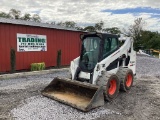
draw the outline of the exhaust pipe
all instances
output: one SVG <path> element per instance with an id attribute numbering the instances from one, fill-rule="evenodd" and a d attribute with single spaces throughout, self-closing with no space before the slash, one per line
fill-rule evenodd
<path id="1" fill-rule="evenodd" d="M 104 105 L 104 101 L 103 88 L 99 86 L 94 85 L 87 83 L 81 82 L 74 80 L 72 80 L 64 78 L 60 78 L 56 77 L 57 78 L 54 78 L 48 86 L 42 91 L 42 95 L 43 95 L 47 97 L 63 103 L 78 109 L 84 111 L 88 111 L 94 108 Z"/>

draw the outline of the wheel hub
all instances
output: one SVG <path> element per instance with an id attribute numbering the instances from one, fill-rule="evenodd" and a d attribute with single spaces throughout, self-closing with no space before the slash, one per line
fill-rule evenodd
<path id="1" fill-rule="evenodd" d="M 131 86 L 132 82 L 132 75 L 130 74 L 128 74 L 126 82 L 126 86 L 129 87 Z"/>
<path id="2" fill-rule="evenodd" d="M 113 95 L 115 92 L 117 88 L 116 84 L 116 80 L 112 79 L 114 80 L 111 80 L 109 85 L 109 89 L 108 93 L 111 95 Z"/>

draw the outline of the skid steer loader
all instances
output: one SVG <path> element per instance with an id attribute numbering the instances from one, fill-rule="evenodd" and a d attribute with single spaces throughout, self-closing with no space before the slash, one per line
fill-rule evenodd
<path id="1" fill-rule="evenodd" d="M 81 49 L 81 53 L 79 57 L 75 58 L 71 63 L 70 67 L 71 79 L 65 78 L 57 78 L 59 77 L 54 78 L 52 82 L 42 91 L 42 95 L 66 104 L 83 111 L 88 111 L 94 108 L 104 105 L 104 100 L 110 101 L 114 99 L 117 95 L 120 89 L 126 92 L 130 89 L 133 83 L 133 79 L 135 74 L 136 74 L 135 70 L 136 64 L 136 53 L 133 49 L 133 41 L 131 38 L 127 38 L 121 42 L 123 42 L 123 45 L 121 45 L 118 36 L 116 35 L 101 33 L 87 33 L 80 36 L 82 42 Z"/>

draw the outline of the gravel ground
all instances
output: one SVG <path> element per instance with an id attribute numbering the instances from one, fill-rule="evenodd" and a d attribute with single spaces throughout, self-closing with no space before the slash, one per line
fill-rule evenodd
<path id="1" fill-rule="evenodd" d="M 85 119 L 89 120 L 94 119 L 98 117 L 104 116 L 106 115 L 115 113 L 116 114 L 120 114 L 110 110 L 103 107 L 96 109 L 95 109 L 91 111 L 86 113 L 82 112 L 79 111 L 75 109 L 60 103 L 44 97 L 42 96 L 34 96 L 36 97 L 32 97 L 26 100 L 23 106 L 18 108 L 13 109 L 12 112 L 18 120 L 39 120 L 39 119 L 43 120 L 47 118 L 47 119 L 52 120 L 80 120 Z"/>
<path id="2" fill-rule="evenodd" d="M 142 56 L 138 55 L 137 58 L 137 64 L 136 68 L 137 66 L 136 70 L 137 76 L 138 78 L 148 76 L 148 77 L 150 76 L 159 77 L 160 79 L 160 59 L 152 57 L 146 56 Z"/>
<path id="3" fill-rule="evenodd" d="M 20 120 L 45 120 L 43 119 L 50 120 L 89 120 L 93 119 L 102 120 L 110 119 L 115 120 L 140 120 L 138 119 L 145 120 L 160 120 L 160 89 L 159 91 L 160 85 L 160 61 L 159 59 L 143 56 L 137 56 L 137 78 L 134 82 L 132 89 L 128 93 L 120 92 L 118 96 L 114 101 L 110 102 L 106 102 L 104 106 L 93 110 L 89 112 L 85 113 L 79 111 L 71 107 L 60 103 L 42 96 L 41 97 L 40 91 L 49 84 L 52 79 L 57 76 L 64 77 L 68 77 L 69 75 L 68 71 L 58 72 L 51 74 L 33 76 L 29 76 L 21 78 L 2 80 L 0 82 L 0 120 L 6 119 L 7 120 L 11 119 Z"/>

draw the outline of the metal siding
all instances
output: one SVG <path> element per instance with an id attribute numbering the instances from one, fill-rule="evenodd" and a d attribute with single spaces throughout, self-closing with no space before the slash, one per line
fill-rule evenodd
<path id="1" fill-rule="evenodd" d="M 2 52 L 3 52 L 2 45 L 2 24 L 0 24 L 0 50 L 1 48 L 0 53 L 0 58 L 1 56 L 0 61 L 0 71 L 4 70 L 3 69 L 3 60 L 4 58 Z"/>
<path id="2" fill-rule="evenodd" d="M 1 50 L 0 55 L 1 56 L 0 63 L 0 72 L 9 71 L 10 69 L 10 51 L 11 47 L 15 49 L 16 51 L 16 70 L 29 69 L 30 69 L 30 64 L 32 63 L 45 62 L 46 66 L 46 67 L 55 66 L 56 66 L 57 56 L 57 51 L 61 49 L 62 51 L 61 65 L 69 65 L 71 60 L 72 60 L 76 57 L 79 56 L 80 50 L 80 41 L 79 36 L 82 32 L 71 31 L 63 30 L 58 30 L 50 28 L 48 28 L 34 27 L 21 25 L 5 24 L 0 23 L 0 46 Z M 17 52 L 17 33 L 28 34 L 46 35 L 47 37 L 47 51 L 45 52 Z"/>
<path id="3" fill-rule="evenodd" d="M 4 57 L 2 53 L 2 24 L 0 24 L 0 57 L 1 55 L 0 64 L 0 71 L 4 70 L 3 69 L 3 65 L 2 67 L 3 63 L 3 57 Z"/>
<path id="4" fill-rule="evenodd" d="M 68 63 L 68 61 L 70 61 L 76 57 L 79 56 L 79 50 L 80 52 L 79 47 L 79 42 L 80 42 L 79 38 L 79 34 L 75 33 L 76 34 L 73 34 L 69 36 L 68 35 L 69 42 L 67 42 L 66 46 L 67 44 L 66 48 L 67 56 L 69 57 L 66 57 Z"/>
<path id="5" fill-rule="evenodd" d="M 16 31 L 16 27 L 10 26 L 9 32 L 8 32 L 10 43 L 10 48 L 7 49 L 14 48 L 16 52 L 17 50 L 17 42 L 15 42 L 16 36 L 15 37 Z M 17 64 L 17 57 L 16 59 L 16 66 Z M 16 53 L 16 58 L 17 56 L 17 51 Z M 7 55 L 10 56 L 10 53 Z"/>
<path id="6" fill-rule="evenodd" d="M 5 48 L 9 48 L 10 46 L 9 36 L 7 34 L 8 33 L 9 27 L 8 25 L 6 26 L 4 31 L 6 32 L 4 34 L 5 34 Z M 9 68 L 10 67 L 10 56 L 8 55 L 10 53 L 10 49 L 5 49 L 5 51 L 4 52 L 6 56 L 5 56 L 6 58 L 5 62 L 7 62 L 7 64 L 5 65 L 6 68 Z M 8 42 L 7 41 L 8 41 Z M 9 43 L 8 43 L 9 42 Z"/>
<path id="7" fill-rule="evenodd" d="M 1 58 L 0 60 L 1 64 L 0 63 L 1 71 L 5 71 L 5 55 L 4 57 L 5 53 L 4 55 L 5 49 L 5 43 L 4 45 L 5 41 L 4 39 L 5 37 L 4 32 L 1 31 L 4 30 L 4 26 L 2 23 L 0 26 L 0 46 L 1 50 L 0 54 Z"/>
<path id="8" fill-rule="evenodd" d="M 15 33 L 15 35 L 14 39 L 15 37 L 14 41 L 16 44 L 16 66 L 18 70 L 21 69 L 25 69 L 26 68 L 25 64 L 26 62 L 26 58 L 25 55 L 26 57 L 26 52 L 17 52 L 17 33 L 26 33 L 26 31 L 25 26 L 16 27 L 15 25 L 15 29 L 16 28 L 14 35 Z M 12 30 L 11 32 L 13 32 Z"/>
<path id="9" fill-rule="evenodd" d="M 56 66 L 57 60 L 57 50 L 59 49 L 58 44 L 59 40 L 57 39 L 58 37 L 58 33 L 57 35 L 58 31 L 57 30 L 52 30 L 51 32 L 53 33 L 51 35 L 53 39 L 53 46 L 52 44 L 51 49 L 53 56 L 53 66 Z"/>
<path id="10" fill-rule="evenodd" d="M 0 51 L 2 51 L 1 40 L 2 36 L 1 38 L 2 30 L 1 32 L 2 26 L 0 23 L 0 48 L 1 50 Z M 0 58 L 1 56 L 0 60 L 0 64 L 1 62 L 0 67 L 0 71 L 2 71 L 2 64 L 1 66 L 3 57 L 2 54 L 2 52 L 0 52 Z"/>
<path id="11" fill-rule="evenodd" d="M 3 40 L 4 40 L 2 44 L 3 48 L 2 52 L 3 50 L 3 55 L 5 59 L 3 59 L 5 64 L 4 65 L 5 70 L 7 70 L 7 68 L 10 68 L 10 54 L 9 56 L 10 52 L 10 47 L 9 35 L 6 34 L 10 31 L 7 30 L 9 30 L 9 26 L 7 25 L 8 26 L 4 26 L 3 29 L 4 33 L 3 34 Z M 9 49 L 5 49 L 8 48 L 9 48 Z"/>

